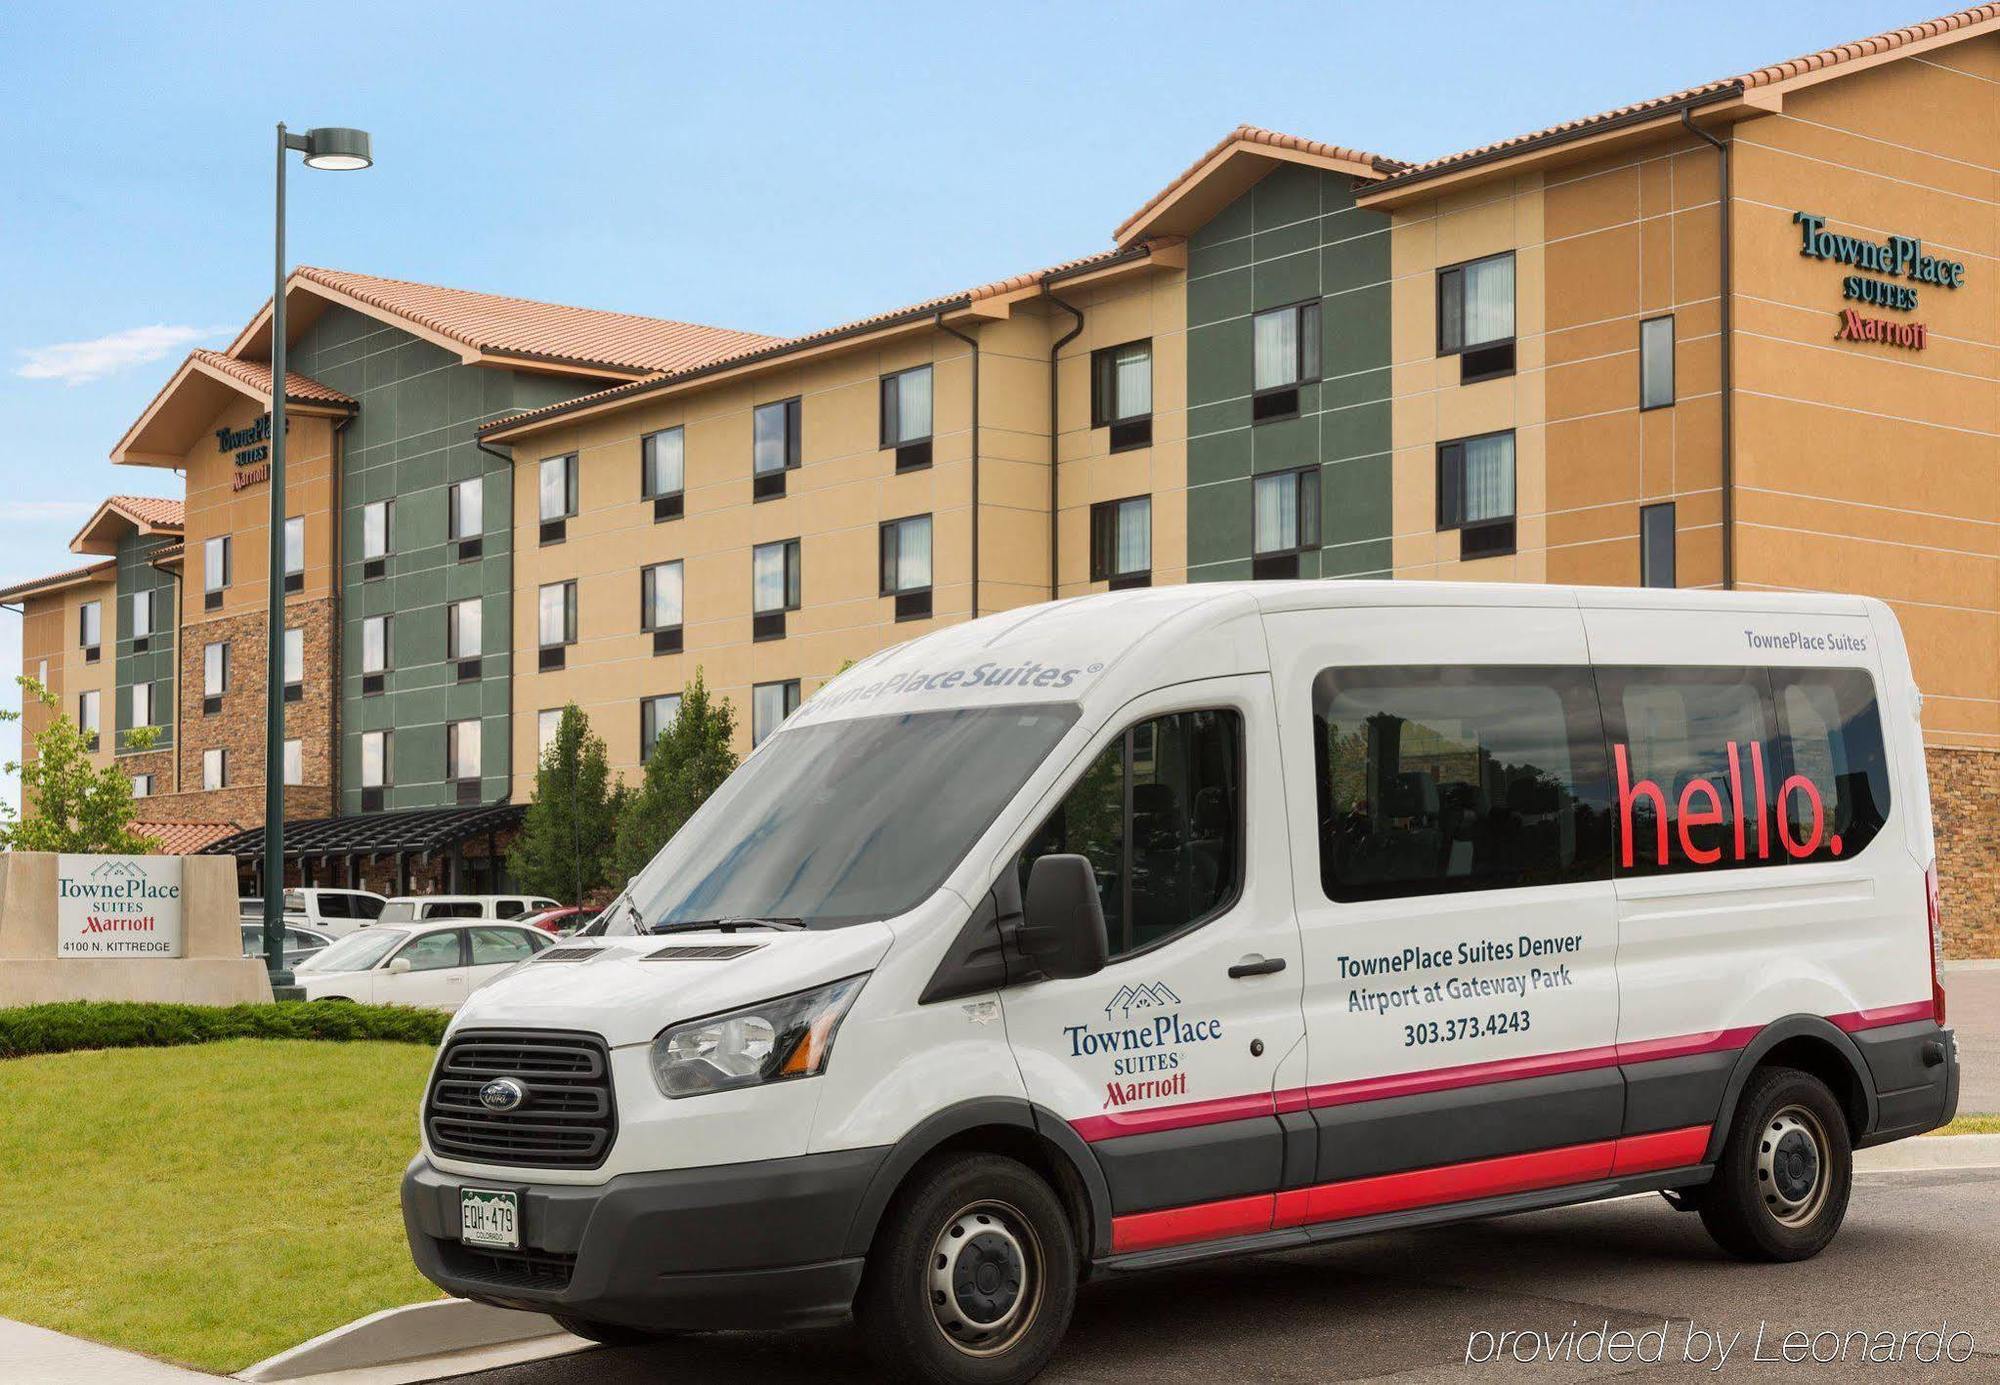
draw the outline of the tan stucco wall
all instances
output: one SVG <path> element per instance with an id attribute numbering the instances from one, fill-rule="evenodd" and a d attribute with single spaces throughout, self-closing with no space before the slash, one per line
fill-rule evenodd
<path id="1" fill-rule="evenodd" d="M 61 711 L 75 722 L 80 694 L 93 689 L 99 693 L 100 738 L 92 761 L 101 767 L 114 761 L 117 718 L 115 702 L 116 648 L 120 606 L 116 598 L 116 573 L 108 569 L 101 579 L 23 601 L 21 674 L 32 679 L 39 676 L 42 660 L 47 660 L 47 689 L 56 696 Z M 95 663 L 86 663 L 78 639 L 80 607 L 91 600 L 100 603 L 101 656 Z M 31 755 L 34 736 L 48 725 L 54 714 L 34 699 L 24 699 L 20 727 L 23 756 Z"/>

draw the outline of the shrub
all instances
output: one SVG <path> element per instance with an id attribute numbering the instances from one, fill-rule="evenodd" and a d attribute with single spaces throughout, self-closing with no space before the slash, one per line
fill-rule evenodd
<path id="1" fill-rule="evenodd" d="M 217 1007 L 182 1004 L 78 1001 L 0 1009 L 0 1059 L 92 1049 L 175 1046 L 241 1038 L 316 1040 L 336 1042 L 376 1040 L 437 1046 L 450 1017 L 442 1013 L 401 1007 L 368 1006 L 344 1001 L 297 1001 Z"/>

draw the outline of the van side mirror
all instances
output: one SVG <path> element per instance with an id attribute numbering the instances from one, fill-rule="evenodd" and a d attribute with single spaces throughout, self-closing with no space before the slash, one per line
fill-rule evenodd
<path id="1" fill-rule="evenodd" d="M 1107 965 L 1108 937 L 1094 870 L 1086 857 L 1074 854 L 1055 854 L 1039 857 L 1032 866 L 1023 907 L 1023 924 L 1017 936 L 1021 953 L 1045 975 L 1053 979 L 1074 979 L 1094 975 Z"/>

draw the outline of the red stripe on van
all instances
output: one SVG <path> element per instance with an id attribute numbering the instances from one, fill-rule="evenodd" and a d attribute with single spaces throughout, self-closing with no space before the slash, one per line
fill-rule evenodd
<path id="1" fill-rule="evenodd" d="M 1070 1121 L 1073 1129 L 1087 1142 L 1129 1135 L 1179 1129 L 1272 1115 L 1277 1110 L 1272 1093 L 1216 1099 L 1082 1117 Z"/>
<path id="2" fill-rule="evenodd" d="M 1116 1217 L 1113 1223 L 1113 1252 L 1121 1253 L 1422 1208 L 1601 1181 L 1611 1177 L 1691 1166 L 1701 1163 L 1711 1131 L 1706 1125 L 1424 1169 L 1328 1183 L 1307 1188 Z"/>
<path id="3" fill-rule="evenodd" d="M 1274 1196 L 1264 1194 L 1178 1208 L 1114 1217 L 1112 1248 L 1114 1254 L 1268 1231 L 1272 1226 Z"/>
<path id="4" fill-rule="evenodd" d="M 1827 1017 L 1835 1026 L 1849 1033 L 1933 1018 L 1933 1001 L 1926 1000 L 1896 1006 L 1838 1014 Z"/>

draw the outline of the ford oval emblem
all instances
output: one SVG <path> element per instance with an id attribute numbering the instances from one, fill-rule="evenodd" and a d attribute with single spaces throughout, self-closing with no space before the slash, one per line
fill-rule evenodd
<path id="1" fill-rule="evenodd" d="M 479 1100 L 482 1106 L 493 1112 L 508 1112 L 519 1108 L 527 1099 L 527 1090 L 523 1084 L 513 1078 L 498 1078 L 485 1083 L 479 1090 Z"/>

